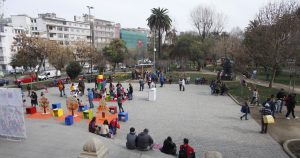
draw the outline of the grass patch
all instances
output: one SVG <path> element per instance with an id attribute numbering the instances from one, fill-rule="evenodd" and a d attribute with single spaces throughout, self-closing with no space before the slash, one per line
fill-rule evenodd
<path id="1" fill-rule="evenodd" d="M 290 79 L 288 74 L 282 74 L 276 77 L 275 78 L 274 82 L 277 83 L 286 84 L 284 85 L 289 85 L 289 83 Z M 258 74 L 256 78 L 260 80 L 266 81 L 264 80 L 266 80 L 266 76 L 263 74 Z M 295 82 L 295 86 L 300 86 L 300 80 L 299 76 L 294 76 Z M 292 80 L 292 86 L 293 84 L 293 78 Z M 271 76 L 268 78 L 271 79 Z"/>
<path id="2" fill-rule="evenodd" d="M 242 86 L 239 82 L 235 81 L 228 81 L 230 82 L 226 82 L 226 85 L 229 89 L 229 93 L 235 97 L 239 102 L 243 102 L 245 98 L 249 98 L 249 101 L 252 97 L 252 89 L 256 87 L 259 93 L 259 103 L 261 103 L 265 101 L 269 96 L 273 94 L 276 96 L 276 95 L 279 90 L 274 88 L 270 88 L 252 84 L 250 83 L 247 84 L 247 87 Z M 299 105 L 300 99 L 300 95 L 296 95 L 297 105 Z"/>

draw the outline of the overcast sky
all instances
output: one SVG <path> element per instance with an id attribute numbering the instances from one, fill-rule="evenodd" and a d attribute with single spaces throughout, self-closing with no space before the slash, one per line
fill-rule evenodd
<path id="1" fill-rule="evenodd" d="M 214 7 L 219 12 L 221 12 L 228 18 L 225 26 L 225 30 L 229 31 L 234 27 L 239 27 L 243 30 L 255 16 L 260 8 L 271 1 L 278 1 L 276 0 L 7 0 L 4 4 L 4 10 L 5 17 L 17 14 L 25 14 L 36 17 L 38 13 L 54 12 L 59 17 L 65 18 L 68 20 L 73 20 L 73 15 L 81 15 L 84 13 L 88 13 L 87 5 L 93 6 L 95 8 L 91 12 L 96 18 L 113 21 L 117 23 L 120 23 L 123 28 L 147 27 L 147 19 L 151 13 L 150 10 L 152 8 L 161 7 L 169 9 L 169 15 L 173 21 L 173 26 L 179 31 L 189 31 L 194 30 L 191 22 L 190 13 L 197 5 L 206 5 Z"/>

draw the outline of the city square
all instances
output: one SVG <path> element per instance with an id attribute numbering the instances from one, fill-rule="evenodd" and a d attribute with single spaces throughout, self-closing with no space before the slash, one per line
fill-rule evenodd
<path id="1" fill-rule="evenodd" d="M 197 158 L 300 158 L 300 5 L 299 0 L 185 0 L 166 0 L 162 1 L 144 0 L 132 0 L 128 1 L 112 0 L 107 1 L 91 0 L 87 1 L 57 0 L 0 0 L 0 158 L 156 158 L 160 157 Z"/>
<path id="2" fill-rule="evenodd" d="M 124 102 L 124 108 L 129 114 L 129 122 L 120 122 L 121 128 L 117 131 L 117 135 L 112 139 L 105 138 L 88 132 L 88 124 L 86 119 L 79 122 L 75 122 L 73 126 L 65 126 L 63 121 L 57 121 L 53 118 L 45 120 L 41 119 L 25 119 L 26 125 L 27 139 L 18 142 L 0 141 L 0 153 L 5 156 L 18 158 L 25 157 L 77 157 L 81 151 L 84 144 L 89 138 L 96 137 L 105 143 L 109 150 L 109 157 L 115 158 L 128 157 L 170 157 L 158 151 L 152 151 L 144 152 L 127 150 L 125 145 L 126 141 L 126 135 L 129 131 L 129 127 L 135 127 L 139 134 L 144 128 L 148 128 L 155 143 L 162 144 L 164 139 L 168 136 L 171 136 L 178 147 L 182 142 L 185 137 L 190 139 L 190 143 L 195 149 L 198 157 L 203 157 L 205 151 L 220 151 L 224 157 L 238 158 L 243 157 L 255 158 L 260 157 L 270 158 L 274 157 L 283 158 L 288 157 L 277 142 L 271 136 L 259 134 L 260 126 L 256 121 L 250 118 L 247 122 L 239 120 L 240 112 L 240 107 L 229 96 L 217 96 L 211 95 L 208 86 L 191 85 L 187 85 L 185 92 L 179 91 L 178 84 L 165 85 L 163 88 L 157 87 L 157 101 L 148 101 L 148 88 L 141 92 L 138 84 L 134 84 L 134 91 L 133 100 Z M 66 113 L 66 97 L 59 97 L 59 93 L 58 88 L 49 88 L 46 97 L 50 99 L 50 103 L 56 102 L 60 102 Z M 92 88 L 94 84 L 88 84 L 87 87 Z M 108 102 L 107 105 L 116 105 L 115 104 Z M 122 83 L 125 88 L 128 83 Z M 97 107 L 98 103 L 94 102 Z"/>

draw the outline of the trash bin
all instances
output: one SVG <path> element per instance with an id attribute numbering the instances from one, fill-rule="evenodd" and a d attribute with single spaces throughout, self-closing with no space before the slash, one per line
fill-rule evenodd
<path id="1" fill-rule="evenodd" d="M 156 88 L 151 88 L 148 92 L 148 100 L 151 101 L 156 101 Z"/>

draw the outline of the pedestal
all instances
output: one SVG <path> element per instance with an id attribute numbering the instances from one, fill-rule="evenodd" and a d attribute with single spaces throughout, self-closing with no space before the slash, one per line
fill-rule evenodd
<path id="1" fill-rule="evenodd" d="M 151 88 L 148 92 L 148 100 L 151 101 L 156 101 L 156 88 Z"/>

